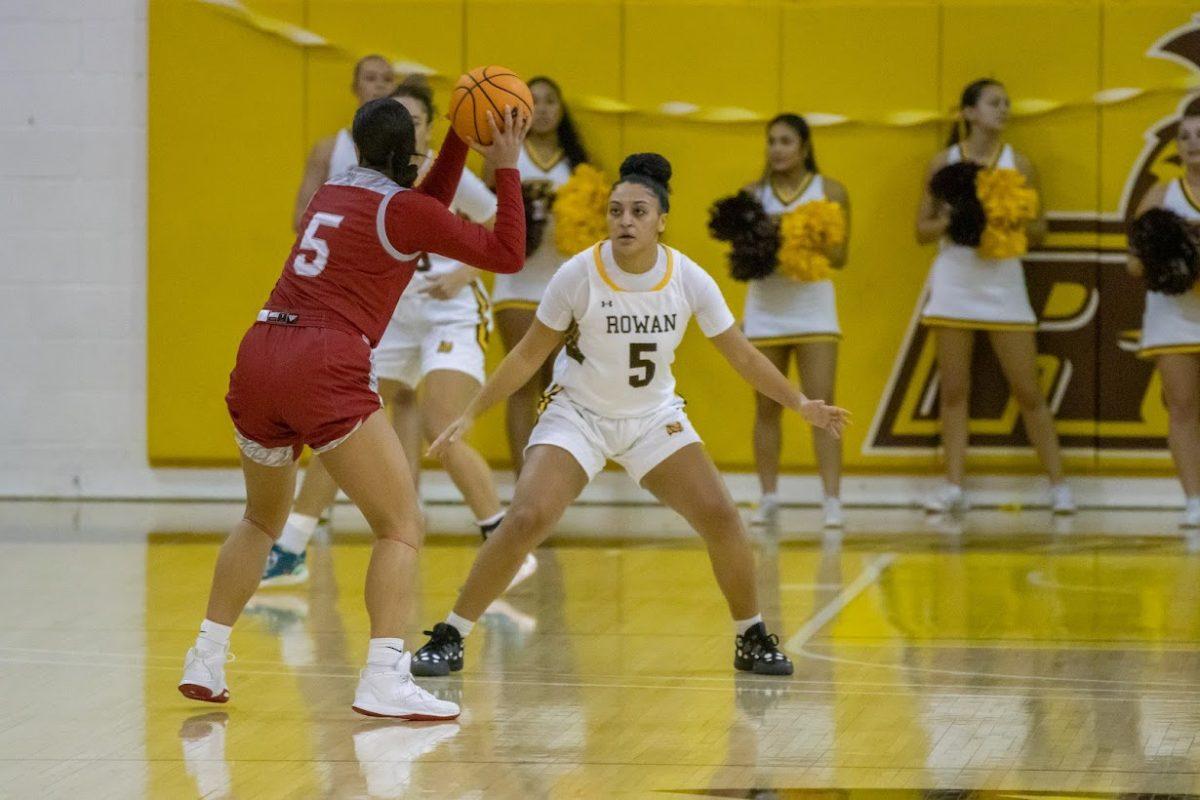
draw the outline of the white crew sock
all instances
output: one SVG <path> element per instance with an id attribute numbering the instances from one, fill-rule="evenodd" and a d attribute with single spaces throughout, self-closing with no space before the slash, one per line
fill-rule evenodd
<path id="1" fill-rule="evenodd" d="M 475 623 L 460 616 L 450 611 L 445 621 L 446 623 L 457 629 L 461 637 L 466 638 L 473 628 Z"/>
<path id="2" fill-rule="evenodd" d="M 395 666 L 403 653 L 403 639 L 392 637 L 382 637 L 380 638 L 370 638 L 369 643 L 367 661 L 368 668 L 377 669 L 389 669 Z"/>
<path id="3" fill-rule="evenodd" d="M 297 554 L 304 552 L 318 524 L 319 518 L 297 513 L 291 513 L 288 518 L 283 531 L 276 543 L 280 548 L 290 553 Z"/>
<path id="4" fill-rule="evenodd" d="M 205 619 L 202 623 L 195 645 L 197 650 L 204 653 L 212 653 L 219 649 L 228 648 L 232 627 L 224 625 Z"/>
<path id="5" fill-rule="evenodd" d="M 753 626 L 763 621 L 761 614 L 758 614 L 751 618 L 743 620 L 734 620 L 737 635 L 742 636 Z"/>

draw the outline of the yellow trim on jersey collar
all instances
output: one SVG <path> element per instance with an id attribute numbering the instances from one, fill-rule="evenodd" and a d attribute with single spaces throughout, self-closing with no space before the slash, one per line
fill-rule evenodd
<path id="1" fill-rule="evenodd" d="M 593 249 L 594 260 L 598 273 L 602 279 L 609 287 L 618 292 L 641 291 L 624 289 L 615 283 L 608 274 L 602 257 L 601 248 L 605 242 L 599 242 Z M 671 248 L 660 245 L 666 252 L 666 266 L 663 278 L 653 287 L 645 291 L 654 292 L 659 291 L 667 285 L 672 277 L 674 263 L 673 252 Z"/>
<path id="2" fill-rule="evenodd" d="M 790 199 L 785 199 L 776 186 L 773 180 L 768 179 L 768 183 L 772 193 L 777 201 L 781 203 L 785 207 L 790 205 L 800 198 L 808 189 L 816 177 L 817 172 L 810 172 Z"/>
<path id="3" fill-rule="evenodd" d="M 1185 177 L 1179 177 L 1180 186 L 1184 196 L 1195 211 L 1200 212 L 1200 200 L 1192 190 Z"/>
<path id="4" fill-rule="evenodd" d="M 993 155 L 988 159 L 988 163 L 980 165 L 987 169 L 996 169 L 1001 159 L 1007 144 L 1001 141 Z M 956 146 L 959 152 L 960 161 L 969 162 L 973 161 L 966 153 L 965 149 L 962 142 L 957 142 Z M 977 164 L 980 162 L 972 162 Z"/>
<path id="5" fill-rule="evenodd" d="M 523 144 L 526 154 L 534 165 L 544 172 L 549 172 L 565 159 L 565 152 L 560 148 L 553 153 L 550 161 L 546 162 L 542 160 L 537 156 L 529 145 L 528 140 Z"/>

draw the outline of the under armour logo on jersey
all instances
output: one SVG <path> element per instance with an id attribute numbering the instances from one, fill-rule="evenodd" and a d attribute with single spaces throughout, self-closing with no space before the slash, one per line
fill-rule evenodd
<path id="1" fill-rule="evenodd" d="M 680 422 L 674 422 L 666 425 L 665 428 L 669 437 L 683 432 L 683 424 Z"/>
<path id="2" fill-rule="evenodd" d="M 610 300 L 602 300 L 600 304 L 602 308 L 614 307 L 614 301 Z"/>
<path id="3" fill-rule="evenodd" d="M 454 347 L 453 342 L 443 340 L 439 343 L 437 351 L 440 353 L 450 353 Z"/>
<path id="4" fill-rule="evenodd" d="M 266 321 L 273 324 L 295 324 L 300 317 L 296 314 L 279 311 L 270 311 L 266 316 Z"/>

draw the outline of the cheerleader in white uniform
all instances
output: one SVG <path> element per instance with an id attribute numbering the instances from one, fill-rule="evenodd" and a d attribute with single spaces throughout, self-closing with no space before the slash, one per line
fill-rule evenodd
<path id="1" fill-rule="evenodd" d="M 553 193 L 569 179 L 574 168 L 589 160 L 557 84 L 549 77 L 537 76 L 528 82 L 534 102 L 532 125 L 518 164 L 523 183 L 542 197 L 529 212 L 546 220 L 540 242 L 527 256 L 524 269 L 514 275 L 496 276 L 492 294 L 495 319 L 505 350 L 510 352 L 526 333 L 533 321 L 535 311 L 553 275 L 566 258 L 555 245 L 554 221 L 550 209 Z M 506 407 L 506 428 L 514 471 L 519 473 L 523 460 L 523 454 L 536 418 L 538 399 L 550 381 L 552 359 L 548 359 L 539 373 L 510 397 Z M 484 178 L 490 183 L 490 174 Z"/>
<path id="2" fill-rule="evenodd" d="M 838 343 L 840 336 L 833 281 L 798 282 L 777 272 L 749 282 L 743 326 L 747 338 L 785 375 L 794 354 L 802 388 L 811 397 L 833 403 Z M 832 267 L 840 269 L 846 262 L 849 237 L 849 197 L 843 185 L 818 171 L 809 126 L 798 114 L 780 114 L 767 125 L 767 165 L 762 180 L 746 188 L 771 216 L 777 217 L 813 200 L 828 199 L 841 205 L 847 221 L 847 239 L 827 253 Z M 768 525 L 775 520 L 779 504 L 776 492 L 782 439 L 781 406 L 769 397 L 757 393 L 753 448 L 763 494 L 751 522 Z M 826 431 L 813 428 L 813 441 L 824 492 L 824 525 L 839 528 L 843 522 L 840 500 L 841 443 Z"/>
<path id="3" fill-rule="evenodd" d="M 946 481 L 925 500 L 925 510 L 932 512 L 964 510 L 968 504 L 962 489 L 968 434 L 968 406 L 972 353 L 976 331 L 986 331 L 1021 411 L 1026 431 L 1051 481 L 1051 506 L 1056 513 L 1074 512 L 1073 496 L 1063 478 L 1060 449 L 1051 412 L 1037 382 L 1035 330 L 1038 323 L 1029 302 L 1020 259 L 990 260 L 981 258 L 973 248 L 952 244 L 945 236 L 950 220 L 948 207 L 934 198 L 928 189 L 929 179 L 945 165 L 968 159 L 988 167 L 1020 170 L 1032 188 L 1038 189 L 1037 176 L 1030 162 L 1001 139 L 1009 113 L 1009 100 L 1003 85 L 993 80 L 980 80 L 967 85 L 960 100 L 960 127 L 956 129 L 949 148 L 936 156 L 930 166 L 916 224 L 917 241 L 921 244 L 939 242 L 939 251 L 928 282 L 929 296 L 922 313 L 922 323 L 933 328 L 937 346 L 941 434 L 947 469 Z M 1040 217 L 1028 229 L 1030 242 L 1036 244 L 1045 234 L 1045 219 Z"/>
<path id="4" fill-rule="evenodd" d="M 1163 397 L 1169 416 L 1168 443 L 1187 500 L 1181 526 L 1189 528 L 1200 528 L 1200 295 L 1194 287 L 1179 295 L 1147 291 L 1141 337 L 1140 356 L 1154 359 L 1162 379 Z M 1177 150 L 1185 169 L 1184 177 L 1152 187 L 1139 206 L 1136 217 L 1157 206 L 1171 211 L 1188 221 L 1200 225 L 1200 98 L 1186 105 L 1177 129 Z M 1136 275 L 1142 275 L 1142 264 L 1132 253 L 1129 259 L 1129 270 Z"/>
<path id="5" fill-rule="evenodd" d="M 301 184 L 297 193 L 293 216 L 293 228 L 299 234 L 298 226 L 311 197 L 327 180 L 358 164 L 358 157 L 349 130 L 344 127 L 334 135 L 323 138 L 314 145 L 308 156 Z M 351 87 L 359 106 L 371 100 L 388 96 L 396 87 L 395 75 L 391 64 L 384 56 L 372 54 L 361 58 L 355 65 Z"/>
<path id="6" fill-rule="evenodd" d="M 610 196 L 608 214 L 609 240 L 571 258 L 554 275 L 527 336 L 511 351 L 464 413 L 433 445 L 434 452 L 459 440 L 479 415 L 523 385 L 566 338 L 555 365 L 554 382 L 533 433 L 508 515 L 481 549 L 452 613 L 431 632 L 431 639 L 412 660 L 415 675 L 443 675 L 462 668 L 463 638 L 513 576 L 527 553 L 547 537 L 560 516 L 610 458 L 622 465 L 632 478 L 689 521 L 705 540 L 713 569 L 735 623 L 735 668 L 773 675 L 791 674 L 792 666 L 762 622 L 756 595 L 754 559 L 739 513 L 676 394 L 671 366 L 690 317 L 745 380 L 813 423 L 840 434 L 847 412 L 805 397 L 744 337 L 711 276 L 684 255 L 659 243 L 669 205 L 670 165 L 658 154 L 641 154 L 627 158 Z"/>

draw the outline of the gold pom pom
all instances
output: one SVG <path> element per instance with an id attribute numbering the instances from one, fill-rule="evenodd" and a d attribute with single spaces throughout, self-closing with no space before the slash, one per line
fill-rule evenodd
<path id="1" fill-rule="evenodd" d="M 1039 201 L 1036 191 L 1029 187 L 1024 174 L 1012 169 L 989 169 L 979 171 L 976 180 L 976 192 L 987 217 L 987 225 L 983 232 L 978 250 L 979 255 L 986 259 L 1004 259 L 1021 256 L 1028 251 L 1027 224 L 1037 218 Z"/>
<path id="2" fill-rule="evenodd" d="M 826 254 L 827 249 L 842 244 L 845 240 L 845 218 L 840 204 L 827 200 L 817 200 L 802 204 L 780 218 L 780 244 L 777 269 L 782 274 L 796 281 L 818 281 L 828 279 L 833 272 L 830 260 Z"/>
<path id="3" fill-rule="evenodd" d="M 609 182 L 601 171 L 585 163 L 577 166 L 568 180 L 558 189 L 552 208 L 555 221 L 555 241 L 557 249 L 564 255 L 572 255 L 587 249 L 607 237 L 606 210 L 611 187 Z"/>

